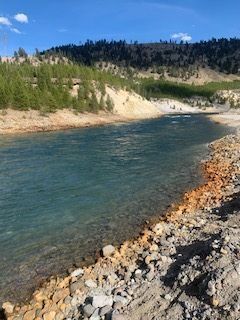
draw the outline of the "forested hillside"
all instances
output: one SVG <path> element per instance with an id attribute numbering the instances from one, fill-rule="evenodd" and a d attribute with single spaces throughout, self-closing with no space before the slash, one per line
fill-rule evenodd
<path id="1" fill-rule="evenodd" d="M 155 98 L 172 98 L 180 100 L 196 96 L 203 97 L 210 101 L 212 96 L 219 90 L 229 90 L 240 89 L 240 81 L 214 83 L 210 83 L 200 86 L 185 84 L 180 84 L 163 80 L 131 78 L 128 79 L 119 77 L 108 72 L 101 71 L 96 68 L 74 64 L 60 63 L 52 64 L 44 62 L 36 66 L 32 65 L 27 59 L 25 62 L 19 63 L 14 62 L 8 63 L 0 63 L 0 109 L 4 109 L 11 108 L 21 110 L 35 109 L 44 112 L 53 112 L 59 109 L 67 108 L 76 110 L 76 112 L 96 112 L 100 110 L 112 111 L 113 107 L 113 102 L 106 92 L 106 85 L 118 89 L 124 89 L 129 91 L 133 90 L 142 96 L 148 99 Z"/>
<path id="2" fill-rule="evenodd" d="M 54 55 L 60 55 L 65 56 L 77 62 L 85 65 L 92 66 L 99 62 L 108 62 L 123 67 L 131 67 L 141 69 L 155 68 L 157 72 L 161 72 L 161 67 L 167 67 L 171 68 L 171 72 L 178 72 L 173 68 L 191 68 L 193 65 L 195 68 L 204 67 L 208 67 L 215 70 L 229 74 L 240 74 L 240 39 L 235 38 L 231 39 L 213 39 L 209 41 L 203 41 L 191 44 L 182 42 L 178 44 L 174 42 L 165 42 L 141 44 L 135 43 L 129 44 L 125 41 L 113 41 L 109 42 L 104 40 L 94 42 L 89 40 L 85 44 L 79 45 L 72 44 L 55 47 L 45 52 L 45 54 Z"/>
<path id="3" fill-rule="evenodd" d="M 118 88 L 125 88 L 129 87 L 127 80 L 114 76 L 110 73 L 99 71 L 94 68 L 70 64 L 50 64 L 44 63 L 38 66 L 34 66 L 26 62 L 21 64 L 15 63 L 0 63 L 0 109 L 12 108 L 20 110 L 34 109 L 49 112 L 64 108 L 71 108 L 81 112 L 87 111 L 91 112 L 95 112 L 99 110 L 111 110 L 113 106 L 110 98 L 106 93 L 106 84 Z"/>

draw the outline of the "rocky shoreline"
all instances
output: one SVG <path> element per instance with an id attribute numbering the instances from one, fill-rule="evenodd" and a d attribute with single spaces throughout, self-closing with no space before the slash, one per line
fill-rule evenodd
<path id="1" fill-rule="evenodd" d="M 206 182 L 198 188 L 186 194 L 181 204 L 173 206 L 162 220 L 154 225 L 147 227 L 137 239 L 128 241 L 118 248 L 108 246 L 103 249 L 102 256 L 94 265 L 82 269 L 70 270 L 69 276 L 64 278 L 52 278 L 33 294 L 31 301 L 24 305 L 14 305 L 8 301 L 3 304 L 2 318 L 10 320 L 53 320 L 88 319 L 92 320 L 109 319 L 115 320 L 142 319 L 236 319 L 240 319 L 240 253 L 239 242 L 240 230 L 239 223 L 240 201 L 240 135 L 236 134 L 221 139 L 210 145 L 210 157 L 203 165 Z"/>

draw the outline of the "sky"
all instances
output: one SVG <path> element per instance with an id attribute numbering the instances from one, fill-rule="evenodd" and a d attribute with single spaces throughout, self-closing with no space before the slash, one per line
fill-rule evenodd
<path id="1" fill-rule="evenodd" d="M 72 43 L 78 44 L 84 42 L 88 39 L 95 40 L 102 39 L 115 40 L 124 39 L 128 41 L 149 42 L 173 39 L 177 41 L 183 40 L 190 42 L 196 42 L 200 40 L 207 40 L 212 38 L 229 37 L 240 37 L 240 0 L 121 0 L 43 0 L 39 1 L 27 0 L 0 0 L 0 55 L 10 55 L 21 46 L 30 54 L 37 48 L 41 50 L 57 45 Z"/>

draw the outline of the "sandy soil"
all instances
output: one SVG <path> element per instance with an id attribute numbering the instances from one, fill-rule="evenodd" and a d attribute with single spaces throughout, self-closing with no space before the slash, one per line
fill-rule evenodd
<path id="1" fill-rule="evenodd" d="M 152 118 L 157 117 L 163 115 L 160 109 L 153 103 L 145 99 L 139 95 L 135 93 L 122 90 L 116 90 L 112 88 L 108 87 L 107 92 L 113 101 L 114 103 L 114 113 L 131 119 L 141 119 Z"/>
<path id="2" fill-rule="evenodd" d="M 108 124 L 110 123 L 152 118 L 160 117 L 162 113 L 156 105 L 143 98 L 135 93 L 131 93 L 123 90 L 118 91 L 108 87 L 107 92 L 114 102 L 114 108 L 113 113 L 102 111 L 96 114 L 90 113 L 77 113 L 68 109 L 59 110 L 56 112 L 43 115 L 38 111 L 34 110 L 24 111 L 19 111 L 10 109 L 4 110 L 0 112 L 0 134 L 7 134 L 27 132 L 51 131 L 74 128 Z"/>
<path id="3" fill-rule="evenodd" d="M 209 118 L 218 123 L 219 123 L 230 126 L 236 128 L 240 128 L 240 111 L 230 111 L 232 112 L 228 112 L 220 114 L 215 114 L 209 115 Z"/>
<path id="4" fill-rule="evenodd" d="M 153 104 L 158 108 L 160 112 L 164 114 L 178 113 L 186 113 L 184 114 L 191 113 L 216 113 L 221 112 L 227 108 L 222 106 L 217 105 L 214 107 L 209 107 L 204 110 L 195 106 L 196 107 L 191 106 L 187 103 L 183 103 L 179 101 L 171 99 L 159 99 L 161 100 L 152 101 Z"/>
<path id="5" fill-rule="evenodd" d="M 102 112 L 95 114 L 88 113 L 80 114 L 76 114 L 72 111 L 67 109 L 61 110 L 56 111 L 58 112 L 43 115 L 37 111 L 33 110 L 25 111 L 20 111 L 8 109 L 3 113 L 5 114 L 0 114 L 0 134 L 7 134 L 29 132 L 51 131 L 82 127 L 86 127 L 90 126 L 99 125 L 121 121 L 128 121 L 125 117 L 113 114 Z"/>

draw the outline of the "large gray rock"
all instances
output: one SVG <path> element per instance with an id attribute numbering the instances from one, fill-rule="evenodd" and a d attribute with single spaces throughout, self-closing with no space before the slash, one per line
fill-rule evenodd
<path id="1" fill-rule="evenodd" d="M 107 306 L 112 306 L 113 304 L 113 298 L 110 296 L 102 295 L 98 295 L 93 297 L 92 305 L 96 308 L 101 308 Z"/>
<path id="2" fill-rule="evenodd" d="M 83 307 L 83 312 L 84 316 L 89 317 L 94 313 L 95 309 L 91 304 L 88 304 Z"/>

